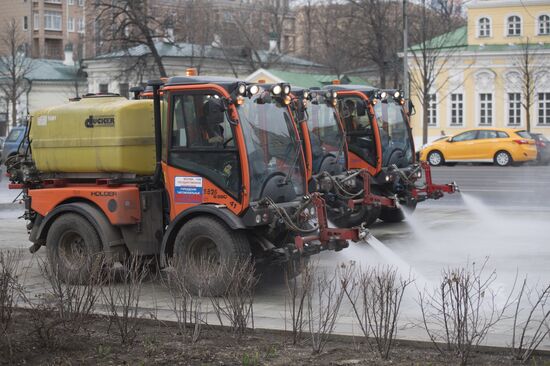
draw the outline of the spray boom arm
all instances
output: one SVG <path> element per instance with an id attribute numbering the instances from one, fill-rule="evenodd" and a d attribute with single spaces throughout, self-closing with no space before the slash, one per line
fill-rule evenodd
<path id="1" fill-rule="evenodd" d="M 434 184 L 432 180 L 431 168 L 428 162 L 424 161 L 420 163 L 425 175 L 425 186 L 420 188 L 416 187 L 412 188 L 412 194 L 414 198 L 418 201 L 423 201 L 427 199 L 438 199 L 443 197 L 444 193 L 450 194 L 459 191 L 458 185 L 454 182 L 446 184 Z"/>

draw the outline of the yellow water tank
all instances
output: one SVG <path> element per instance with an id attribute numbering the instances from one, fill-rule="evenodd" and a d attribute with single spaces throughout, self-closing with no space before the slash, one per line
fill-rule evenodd
<path id="1" fill-rule="evenodd" d="M 70 173 L 133 173 L 137 175 L 152 175 L 155 168 L 155 152 L 153 100 L 128 100 L 124 97 L 110 96 L 94 96 L 38 111 L 32 115 L 32 122 L 30 133 L 32 156 L 37 168 L 43 172 Z"/>

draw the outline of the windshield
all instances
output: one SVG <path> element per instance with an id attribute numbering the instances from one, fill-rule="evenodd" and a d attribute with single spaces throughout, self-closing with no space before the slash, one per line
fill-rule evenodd
<path id="1" fill-rule="evenodd" d="M 274 101 L 264 103 L 257 94 L 250 99 L 245 99 L 245 103 L 238 108 L 246 145 L 250 170 L 251 201 L 260 200 L 264 185 L 271 177 L 285 175 L 291 178 L 289 182 L 293 187 L 297 197 L 304 194 L 304 179 L 305 175 L 302 157 L 301 143 L 297 137 L 287 107 L 279 105 Z"/>
<path id="2" fill-rule="evenodd" d="M 378 124 L 382 149 L 382 166 L 386 167 L 394 164 L 401 168 L 405 168 L 413 163 L 413 154 L 410 134 L 404 112 L 402 106 L 393 101 L 386 100 L 381 103 L 377 103 L 374 107 Z"/>
<path id="3" fill-rule="evenodd" d="M 314 171 L 318 171 L 324 157 L 330 154 L 334 155 L 338 160 L 343 159 L 343 151 L 344 137 L 338 123 L 334 108 L 330 107 L 326 103 L 322 102 L 317 104 L 312 103 L 308 109 L 309 118 L 308 121 L 308 128 L 310 136 Z"/>

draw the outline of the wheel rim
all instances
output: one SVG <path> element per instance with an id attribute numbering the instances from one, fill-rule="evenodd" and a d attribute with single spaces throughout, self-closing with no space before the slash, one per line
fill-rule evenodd
<path id="1" fill-rule="evenodd" d="M 507 165 L 509 162 L 509 158 L 508 154 L 504 153 L 500 152 L 502 153 L 497 154 L 497 158 L 496 159 L 498 164 L 501 165 Z"/>
<path id="2" fill-rule="evenodd" d="M 188 249 L 188 258 L 195 264 L 199 264 L 203 263 L 213 265 L 220 265 L 221 258 L 220 253 L 216 244 L 209 236 L 198 236 L 192 240 L 189 244 Z"/>
<path id="3" fill-rule="evenodd" d="M 429 159 L 430 164 L 435 165 L 439 165 L 441 162 L 441 157 L 439 153 L 431 153 Z"/>
<path id="4" fill-rule="evenodd" d="M 86 256 L 86 248 L 84 240 L 80 234 L 74 231 L 68 231 L 63 234 L 60 240 L 59 247 L 59 259 L 63 262 L 64 266 L 72 270 L 77 270 L 83 266 Z"/>

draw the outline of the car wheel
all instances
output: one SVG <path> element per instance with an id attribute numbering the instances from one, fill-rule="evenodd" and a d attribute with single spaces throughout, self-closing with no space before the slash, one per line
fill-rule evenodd
<path id="1" fill-rule="evenodd" d="M 495 154 L 494 158 L 494 162 L 496 165 L 504 167 L 505 166 L 511 165 L 513 161 L 511 156 L 508 152 L 504 151 L 500 151 Z"/>
<path id="2" fill-rule="evenodd" d="M 435 166 L 439 166 L 443 164 L 444 164 L 444 159 L 442 154 L 438 151 L 433 151 L 431 152 L 430 152 L 427 159 L 430 165 Z"/>

